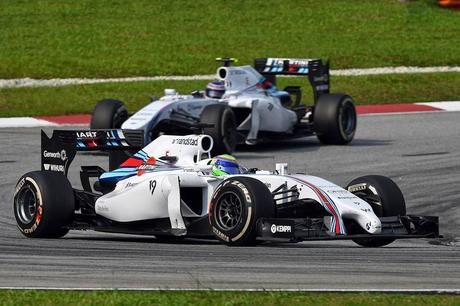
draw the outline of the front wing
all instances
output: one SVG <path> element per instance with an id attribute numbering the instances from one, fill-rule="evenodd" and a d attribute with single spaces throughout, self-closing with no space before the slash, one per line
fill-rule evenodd
<path id="1" fill-rule="evenodd" d="M 439 234 L 439 221 L 438 217 L 430 216 L 419 216 L 409 215 L 407 216 L 381 217 L 382 229 L 381 234 L 357 234 L 353 233 L 344 235 L 333 235 L 327 227 L 323 218 L 263 218 L 259 219 L 257 231 L 258 240 L 284 241 L 297 242 L 311 240 L 341 240 L 365 238 L 391 238 L 395 239 L 410 238 L 436 238 L 441 237 Z"/>

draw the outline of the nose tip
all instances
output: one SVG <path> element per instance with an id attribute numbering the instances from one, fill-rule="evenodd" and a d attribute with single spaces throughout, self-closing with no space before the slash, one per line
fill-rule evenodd
<path id="1" fill-rule="evenodd" d="M 370 234 L 377 234 L 381 233 L 381 224 L 380 220 L 376 219 L 378 220 L 373 220 L 366 224 L 366 228 Z"/>

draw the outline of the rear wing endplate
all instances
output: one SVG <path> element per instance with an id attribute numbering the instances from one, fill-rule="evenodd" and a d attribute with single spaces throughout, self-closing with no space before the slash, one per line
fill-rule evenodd
<path id="1" fill-rule="evenodd" d="M 254 65 L 255 69 L 264 76 L 272 83 L 276 86 L 276 76 L 279 75 L 304 76 L 308 76 L 311 85 L 313 89 L 315 103 L 320 95 L 329 93 L 330 89 L 330 85 L 329 62 L 323 63 L 321 59 L 297 59 L 275 58 L 257 58 Z"/>
<path id="2" fill-rule="evenodd" d="M 126 152 L 136 152 L 144 147 L 144 132 L 141 130 L 54 130 L 51 139 L 42 129 L 41 136 L 41 169 L 47 171 L 53 171 L 60 172 L 67 176 L 69 167 L 78 151 L 104 151 L 109 152 L 109 160 L 110 168 L 115 167 L 126 158 Z"/>

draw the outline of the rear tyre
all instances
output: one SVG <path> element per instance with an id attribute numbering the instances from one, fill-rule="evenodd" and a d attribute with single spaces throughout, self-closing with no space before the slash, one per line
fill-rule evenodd
<path id="1" fill-rule="evenodd" d="M 123 102 L 116 100 L 109 99 L 105 99 L 98 102 L 95 107 L 93 111 L 90 126 L 91 129 L 109 129 L 120 128 L 123 122 L 128 119 L 128 112 Z"/>
<path id="2" fill-rule="evenodd" d="M 406 207 L 404 197 L 399 187 L 388 177 L 376 175 L 370 175 L 356 178 L 347 185 L 347 190 L 369 203 L 377 217 L 398 216 L 406 215 Z M 353 241 L 361 246 L 370 247 L 380 247 L 391 243 L 396 239 L 390 238 L 367 238 L 365 239 L 354 239 Z"/>
<path id="3" fill-rule="evenodd" d="M 63 175 L 56 172 L 42 171 L 34 171 L 26 174 L 21 177 L 16 186 L 13 201 L 13 206 L 15 218 L 19 229 L 26 237 L 35 238 L 58 238 L 63 236 L 68 233 L 69 229 L 68 227 L 72 221 L 74 213 L 74 197 L 73 190 L 67 178 Z"/>
<path id="4" fill-rule="evenodd" d="M 275 216 L 275 207 L 272 195 L 267 187 L 261 182 L 253 178 L 247 177 L 233 177 L 226 180 L 219 185 L 213 195 L 211 201 L 209 215 L 209 219 L 212 231 L 217 239 L 228 245 L 254 245 L 256 241 L 257 227 L 257 222 L 260 217 L 270 218 Z"/>
<path id="5" fill-rule="evenodd" d="M 206 106 L 200 116 L 200 123 L 213 124 L 214 127 L 204 128 L 204 133 L 212 137 L 214 143 L 212 151 L 212 155 L 217 155 L 226 153 L 231 154 L 235 150 L 236 144 L 236 121 L 234 113 L 229 106 L 221 104 L 215 104 Z"/>
<path id="6" fill-rule="evenodd" d="M 354 137 L 357 124 L 357 117 L 353 99 L 349 95 L 335 93 L 337 94 L 327 94 L 321 95 L 315 105 L 313 114 L 314 124 L 314 128 L 318 138 L 321 142 L 325 144 L 342 145 L 350 143 Z"/>

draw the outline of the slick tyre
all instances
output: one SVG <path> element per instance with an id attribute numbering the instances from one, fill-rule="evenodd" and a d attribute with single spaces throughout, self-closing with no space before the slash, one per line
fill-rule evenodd
<path id="1" fill-rule="evenodd" d="M 17 183 L 13 199 L 13 209 L 18 228 L 26 237 L 35 238 L 58 238 L 64 236 L 69 231 L 68 227 L 72 221 L 74 213 L 74 207 L 75 203 L 73 190 L 67 178 L 62 174 L 56 172 L 44 171 L 34 171 L 26 174 L 21 177 Z"/>
<path id="2" fill-rule="evenodd" d="M 336 93 L 338 94 L 327 94 L 321 95 L 315 105 L 313 114 L 314 128 L 318 138 L 323 144 L 342 145 L 350 143 L 354 137 L 357 124 L 357 117 L 353 99 L 348 95 Z"/>
<path id="3" fill-rule="evenodd" d="M 275 207 L 272 195 L 267 187 L 261 182 L 253 178 L 247 177 L 233 177 L 226 180 L 219 185 L 213 195 L 211 201 L 209 214 L 209 218 L 211 229 L 216 238 L 225 244 L 233 246 L 238 245 L 243 246 L 256 244 L 257 222 L 261 217 L 270 218 L 275 216 Z"/>
<path id="4" fill-rule="evenodd" d="M 230 154 L 235 150 L 236 144 L 236 121 L 234 113 L 231 108 L 226 105 L 220 104 L 215 104 L 206 106 L 200 116 L 200 122 L 213 125 L 214 127 L 204 128 L 204 133 L 212 137 L 214 144 L 211 152 L 213 156 L 226 153 Z"/>
<path id="5" fill-rule="evenodd" d="M 387 177 L 376 175 L 368 175 L 355 179 L 348 184 L 347 190 L 369 203 L 377 217 L 400 216 L 406 215 L 406 207 L 404 197 L 400 189 L 394 181 Z M 365 239 L 355 239 L 354 242 L 362 246 L 369 247 L 380 247 L 391 243 L 396 239 L 390 238 L 367 238 Z"/>
<path id="6" fill-rule="evenodd" d="M 120 128 L 123 122 L 128 119 L 128 112 L 122 101 L 109 99 L 105 99 L 98 102 L 95 107 L 92 114 L 90 125 L 90 129 L 109 129 Z"/>

